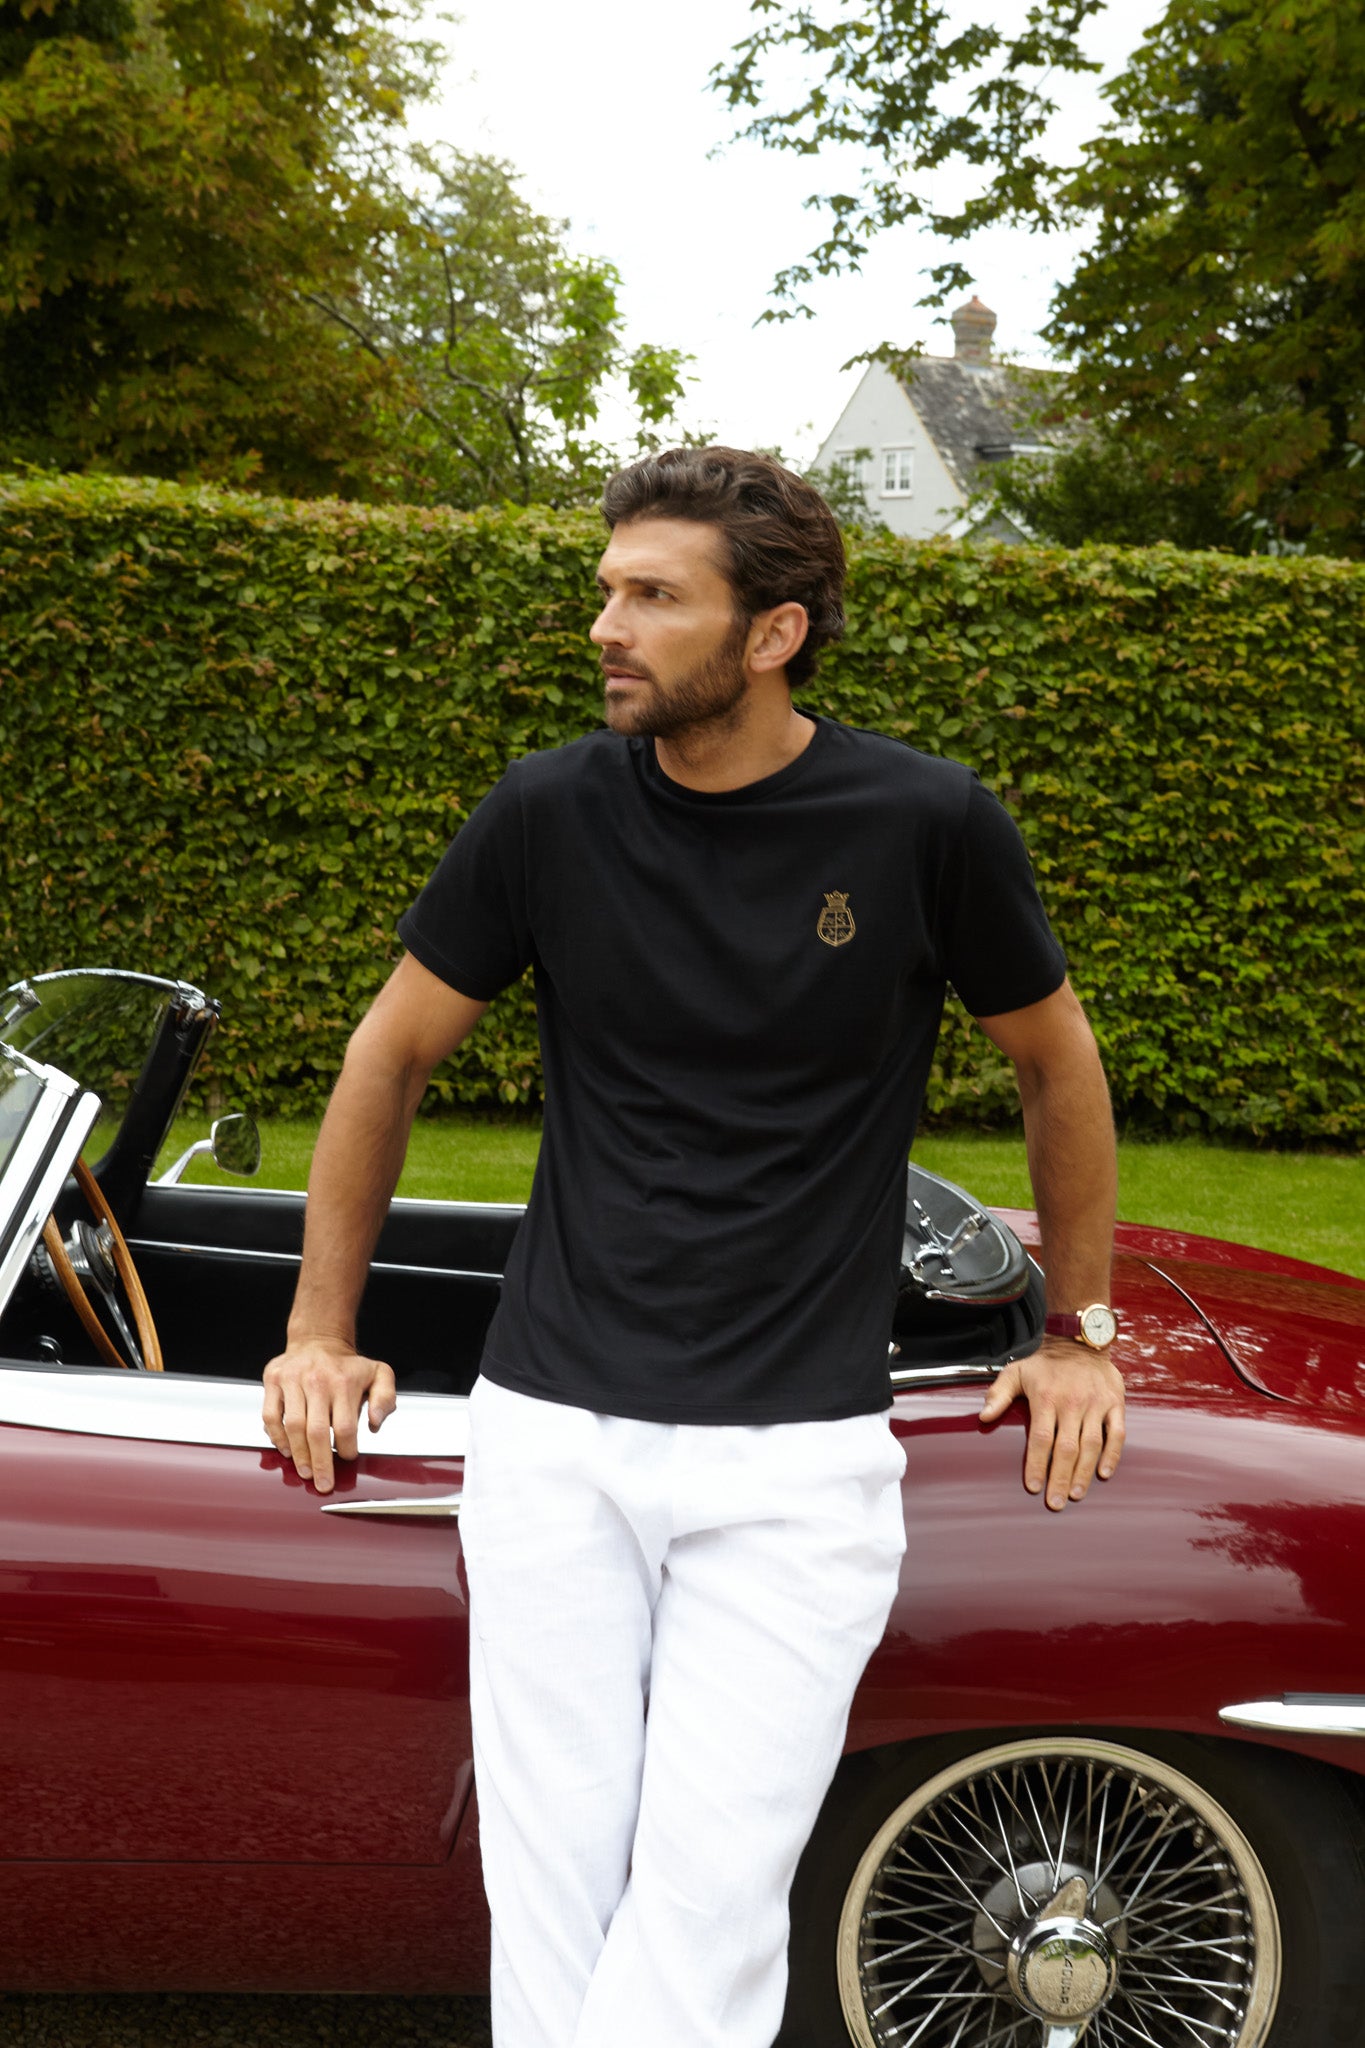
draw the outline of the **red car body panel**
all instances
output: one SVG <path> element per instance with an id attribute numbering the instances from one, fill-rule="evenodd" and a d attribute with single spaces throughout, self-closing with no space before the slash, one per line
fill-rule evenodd
<path id="1" fill-rule="evenodd" d="M 487 1994 L 489 1933 L 475 1830 L 469 1830 L 440 1867 L 377 1865 L 0 1862 L 0 1910 L 7 1934 L 2 1979 L 5 1990 L 57 1992 L 218 1991 Z"/>
<path id="2" fill-rule="evenodd" d="M 980 1388 L 916 1389 L 897 1398 L 892 1425 L 907 1439 L 907 1550 L 899 1599 L 855 1705 L 850 1744 L 860 1746 L 959 1729 L 1044 1725 L 1173 1729 L 1285 1745 L 1365 1773 L 1365 1743 L 1250 1735 L 1218 1721 L 1220 1707 L 1288 1692 L 1365 1694 L 1359 1562 L 1365 1537 L 1365 1450 L 1358 1416 L 1271 1400 L 1241 1382 L 1203 1317 L 1162 1278 L 1129 1254 L 1118 1255 L 1115 1286 L 1125 1333 L 1116 1352 L 1130 1386 L 1127 1446 L 1118 1476 L 1057 1516 L 1023 1491 L 1021 1477 L 1027 1418 L 1020 1404 L 989 1431 L 979 1425 Z"/>
<path id="3" fill-rule="evenodd" d="M 5 1675 L 0 1694 L 0 1800 L 7 1858 L 437 1865 L 447 1858 L 470 1787 L 466 1611 L 450 1529 L 436 1522 L 365 1523 L 322 1514 L 319 1497 L 276 1453 L 0 1428 L 0 1636 Z M 364 1481 L 366 1494 L 453 1489 L 459 1462 L 384 1459 Z M 342 1496 L 362 1481 L 354 1466 L 341 1474 Z"/>
<path id="4" fill-rule="evenodd" d="M 274 1453 L 148 1443 L 0 1426 L 0 1812 L 5 1816 L 0 1898 L 13 1988 L 477 1990 L 486 1982 L 487 1944 L 470 1776 L 464 1599 L 457 1524 L 324 1516 L 319 1495 Z M 897 1396 L 891 1424 L 907 1441 L 907 1550 L 896 1608 L 856 1699 L 847 1740 L 852 1750 L 955 1731 L 1037 1728 L 1162 1729 L 1291 1748 L 1365 1772 L 1365 1743 L 1237 1732 L 1217 1719 L 1223 1705 L 1290 1692 L 1365 1693 L 1359 1559 L 1365 1528 L 1365 1458 L 1357 1407 L 1347 1399 L 1365 1320 L 1354 1315 L 1354 1288 L 1288 1261 L 1126 1227 L 1115 1271 L 1131 1432 L 1120 1474 L 1059 1516 L 1023 1491 L 1024 1409 L 983 1430 L 980 1385 L 917 1386 Z M 341 1468 L 336 1498 L 452 1491 L 460 1482 L 459 1460 L 368 1457 Z M 1257 1390 L 1230 1359 L 1255 1324 Z"/>
<path id="5" fill-rule="evenodd" d="M 1358 1295 L 1324 1279 L 1232 1270 L 1218 1264 L 1190 1259 L 1161 1268 L 1194 1299 L 1243 1377 L 1276 1399 L 1308 1403 L 1352 1425 L 1360 1415 L 1365 1387 L 1365 1323 Z"/>

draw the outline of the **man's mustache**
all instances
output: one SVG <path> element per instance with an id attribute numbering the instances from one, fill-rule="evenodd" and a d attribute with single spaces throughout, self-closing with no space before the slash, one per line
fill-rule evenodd
<path id="1" fill-rule="evenodd" d="M 619 675 L 627 675 L 635 679 L 653 682 L 655 679 L 648 670 L 633 667 L 616 658 L 610 658 L 603 656 L 599 665 L 605 680 L 609 669 Z"/>

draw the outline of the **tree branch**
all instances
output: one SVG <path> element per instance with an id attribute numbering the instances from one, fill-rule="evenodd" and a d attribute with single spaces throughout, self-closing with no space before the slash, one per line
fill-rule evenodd
<path id="1" fill-rule="evenodd" d="M 309 304 L 350 333 L 369 354 L 390 368 L 400 367 L 408 377 L 413 376 L 410 367 L 380 347 L 366 331 L 339 308 L 318 294 L 304 292 L 295 295 L 302 301 Z M 412 408 L 432 426 L 474 466 L 490 490 L 493 485 L 493 474 L 483 459 L 455 428 L 420 397 L 418 387 L 413 383 L 410 400 Z"/>

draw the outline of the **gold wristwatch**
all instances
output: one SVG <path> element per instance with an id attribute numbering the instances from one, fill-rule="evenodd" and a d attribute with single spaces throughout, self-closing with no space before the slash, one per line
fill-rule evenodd
<path id="1" fill-rule="evenodd" d="M 1117 1319 L 1112 1309 L 1105 1303 L 1094 1303 L 1072 1313 L 1049 1313 L 1044 1320 L 1046 1334 L 1068 1337 L 1093 1350 L 1104 1351 L 1113 1343 L 1118 1329 Z"/>

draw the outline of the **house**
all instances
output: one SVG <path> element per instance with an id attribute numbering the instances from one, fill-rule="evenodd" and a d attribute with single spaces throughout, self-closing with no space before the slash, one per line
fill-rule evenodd
<path id="1" fill-rule="evenodd" d="M 992 361 L 992 341 L 998 317 L 975 296 L 950 316 L 956 344 L 953 357 L 922 356 L 908 360 L 901 375 L 883 363 L 872 362 L 816 458 L 817 469 L 858 469 L 869 511 L 895 533 L 917 538 L 971 531 L 1018 542 L 1027 536 L 1009 516 L 988 506 L 968 512 L 968 501 L 989 476 L 989 465 L 1011 455 L 1049 453 L 1060 437 L 1032 423 L 1041 403 L 1040 385 L 1060 372 L 1017 369 Z M 857 450 L 871 451 L 860 461 Z"/>

